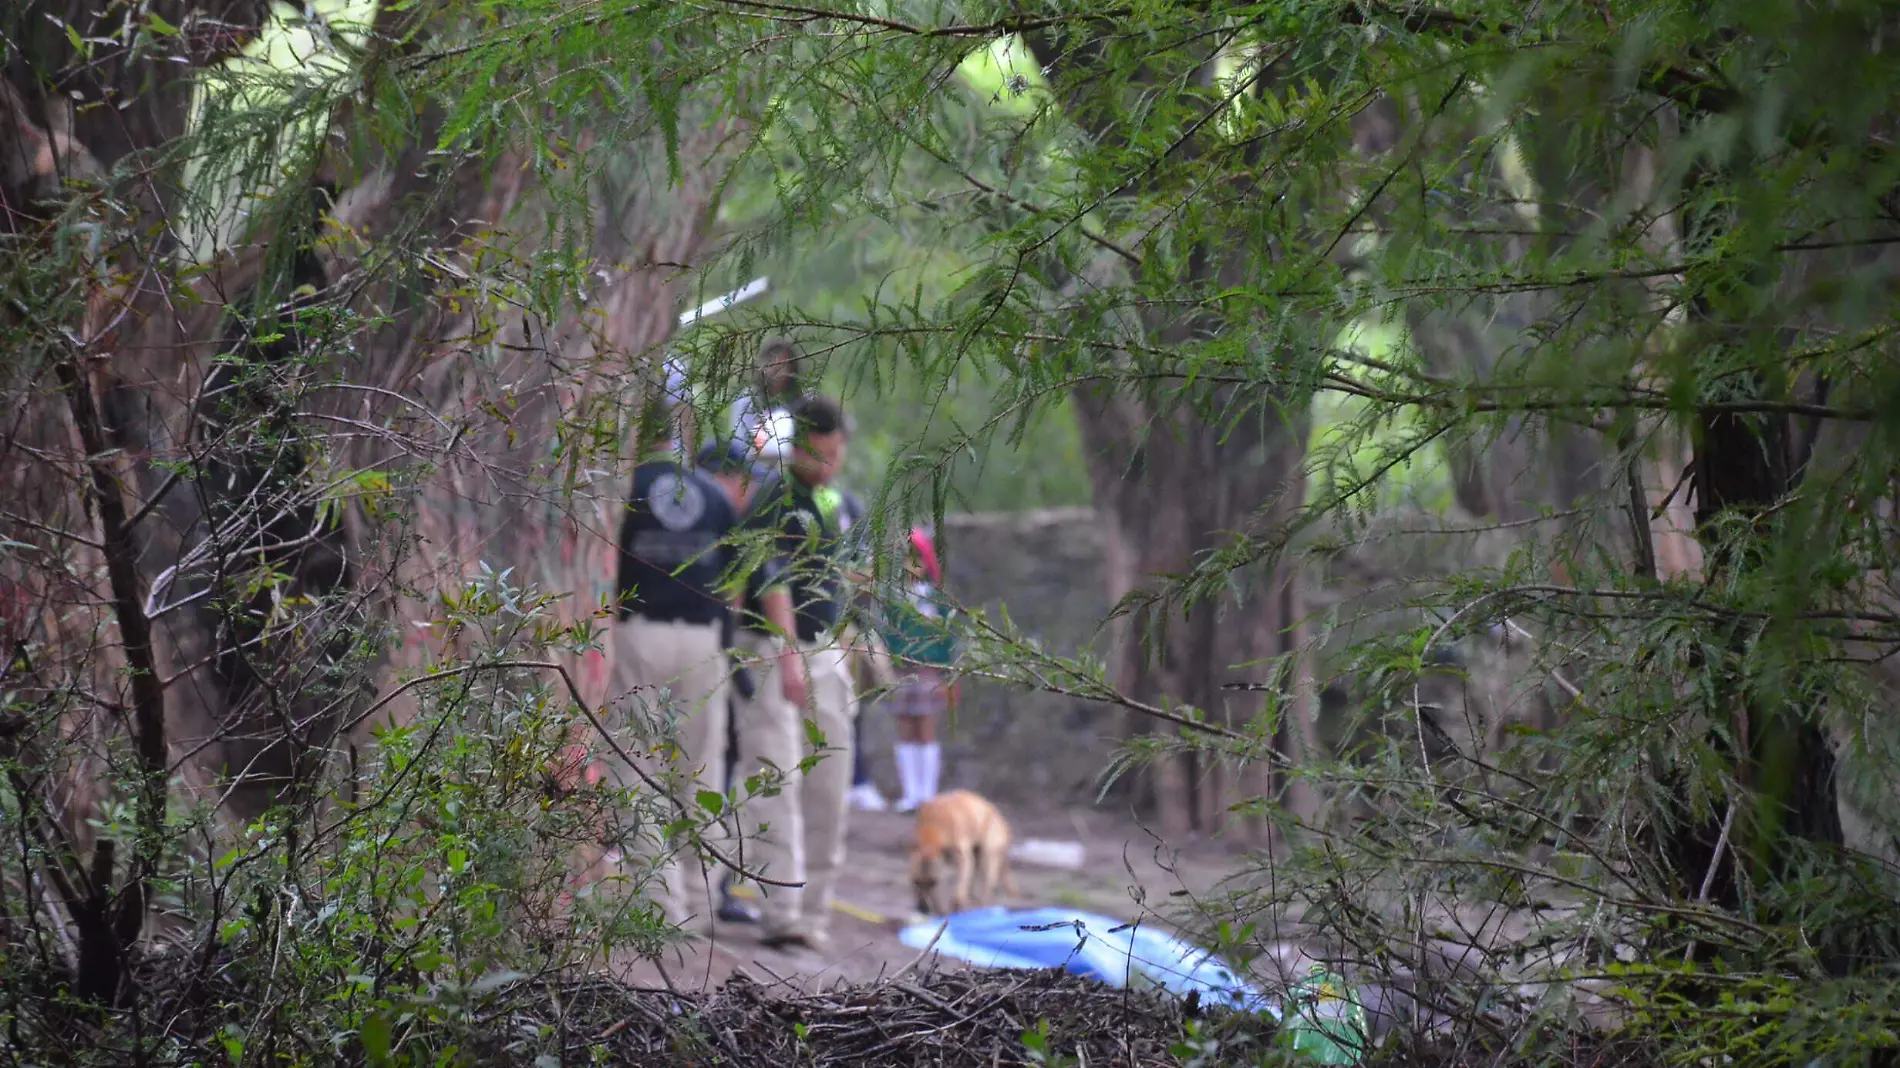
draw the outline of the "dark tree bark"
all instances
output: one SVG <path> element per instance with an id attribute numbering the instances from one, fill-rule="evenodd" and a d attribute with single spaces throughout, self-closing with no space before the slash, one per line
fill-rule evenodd
<path id="1" fill-rule="evenodd" d="M 1074 397 L 1089 467 L 1095 507 L 1107 524 L 1111 599 L 1119 601 L 1187 573 L 1210 551 L 1230 547 L 1237 535 L 1268 536 L 1303 504 L 1307 419 L 1277 398 L 1241 394 L 1232 387 L 1188 386 L 1173 394 L 1080 388 Z M 1302 642 L 1300 576 L 1292 566 L 1255 566 L 1233 574 L 1228 593 L 1185 607 L 1172 598 L 1154 601 L 1117 621 L 1115 675 L 1126 694 L 1148 703 L 1180 702 L 1201 709 L 1212 723 L 1244 726 L 1262 711 L 1259 695 L 1233 686 L 1268 682 L 1277 662 L 1292 661 L 1291 688 L 1274 750 L 1297 761 L 1314 747 L 1316 700 Z M 1237 837 L 1267 839 L 1269 826 L 1233 820 L 1229 812 L 1239 802 L 1283 793 L 1299 819 L 1315 816 L 1318 803 L 1302 783 L 1276 782 L 1269 766 L 1183 755 L 1158 759 L 1147 784 L 1162 829 L 1176 835 L 1227 831 Z M 1048 72 L 1069 117 L 1099 144 L 1126 143 L 1114 95 L 1165 91 L 1157 80 L 1111 85 L 1101 70 L 1102 42 L 1070 41 L 1061 47 L 1032 34 L 1031 51 L 1049 59 Z M 1187 256 L 1181 292 L 1246 283 L 1249 263 L 1262 252 L 1242 238 L 1229 245 L 1207 238 Z M 1213 314 L 1143 311 L 1139 317 L 1143 339 L 1160 352 L 1230 328 Z M 1126 728 L 1132 735 L 1177 729 L 1132 712 Z M 1186 130 L 1175 156 L 1190 159 L 1203 148 Z M 1192 81 L 1204 89 L 1213 84 L 1212 55 Z M 1249 92 L 1267 91 L 1274 76 L 1257 77 Z M 1127 265 L 1105 253 L 1102 264 L 1115 271 Z M 1136 180 L 1126 192 L 1138 196 L 1147 186 Z"/>
<path id="2" fill-rule="evenodd" d="M 1212 425 L 1183 404 L 1148 405 L 1126 396 L 1077 395 L 1078 414 L 1087 447 L 1096 508 L 1108 523 L 1111 594 L 1119 600 L 1169 575 L 1185 574 L 1203 552 L 1226 546 L 1231 533 L 1249 530 L 1265 534 L 1270 524 L 1288 518 L 1301 502 L 1305 424 L 1288 424 L 1270 413 L 1254 413 L 1229 429 Z M 1163 600 L 1122 620 L 1116 676 L 1129 695 L 1144 701 L 1172 700 L 1200 708 L 1214 724 L 1242 728 L 1261 710 L 1257 696 L 1227 686 L 1268 681 L 1273 660 L 1301 656 L 1302 634 L 1298 579 L 1292 568 L 1255 567 L 1235 576 L 1235 595 L 1184 609 Z M 1151 784 L 1159 822 L 1170 834 L 1213 833 L 1232 824 L 1227 809 L 1241 800 L 1269 795 L 1276 786 L 1262 768 L 1241 769 L 1229 763 L 1178 758 L 1158 761 Z M 1275 749 L 1296 759 L 1312 749 L 1310 671 L 1302 664 L 1292 672 L 1291 717 L 1281 727 Z M 1303 789 L 1293 800 L 1294 814 L 1309 818 L 1318 807 Z M 1131 725 L 1141 731 L 1158 728 L 1143 719 Z M 1264 828 L 1236 828 L 1241 834 L 1264 834 Z"/>
<path id="3" fill-rule="evenodd" d="M 39 550 L 43 558 L 17 561 L 9 550 L 9 575 L 0 575 L 0 591 L 7 596 L 8 675 L 27 675 L 49 719 L 61 718 L 58 690 L 100 681 L 107 665 L 125 680 L 121 700 L 134 752 L 131 782 L 134 845 L 122 884 L 115 869 L 116 842 L 104 839 L 92 844 L 90 862 L 82 879 L 79 856 L 70 827 L 42 823 L 39 813 L 91 797 L 67 782 L 42 795 L 16 771 L 11 775 L 22 819 L 39 834 L 48 880 L 59 889 L 77 934 L 76 985 L 81 998 L 106 1005 L 122 993 L 127 949 L 138 938 L 164 843 L 167 792 L 166 699 L 158 673 L 150 618 L 142 605 L 123 461 L 108 439 L 92 374 L 84 367 L 98 331 L 96 288 L 82 276 L 53 297 L 29 291 L 7 302 L 6 326 L 20 327 L 64 298 L 79 307 L 77 328 L 38 346 L 22 363 L 52 379 L 53 387 L 42 403 L 63 409 L 64 420 L 43 412 L 14 426 L 25 434 L 8 435 L 6 451 L 34 453 L 14 478 L 13 508 L 35 509 L 52 523 L 37 523 L 24 512 L 5 513 L 9 546 Z M 0 203 L 5 210 L 3 231 L 15 257 L 69 266 L 47 242 L 54 219 L 64 208 L 70 179 L 99 180 L 103 168 L 73 135 L 67 114 L 57 111 L 44 126 L 15 85 L 0 81 Z M 32 667 L 37 636 L 25 617 L 62 595 L 93 599 L 97 607 L 77 621 L 52 619 L 46 630 L 68 638 L 114 626 L 120 639 L 112 655 L 83 656 L 76 677 L 48 677 Z M 72 484 L 45 464 L 45 452 L 60 421 L 80 446 Z M 96 576 L 89 583 L 63 564 L 62 545 L 19 540 L 15 535 L 61 534 L 91 551 L 78 555 Z M 8 741 L 11 754 L 45 752 L 32 737 Z M 20 410 L 30 405 L 25 388 L 14 394 Z M 38 575 L 19 574 L 21 563 L 42 570 Z M 26 387 L 29 381 L 8 381 L 9 387 Z"/>
<path id="4" fill-rule="evenodd" d="M 1769 920 L 1795 922 L 1780 892 L 1815 877 L 1859 863 L 1848 852 L 1837 742 L 1828 728 L 1827 709 L 1812 697 L 1744 685 L 1744 665 L 1766 628 L 1786 625 L 1740 617 L 1728 620 L 1715 649 L 1724 662 L 1716 667 L 1719 728 L 1711 728 L 1711 747 L 1728 761 L 1738 790 L 1726 810 L 1701 818 L 1680 809 L 1662 836 L 1662 851 L 1677 885 L 1727 909 L 1748 909 Z M 1773 571 L 1778 543 L 1798 535 L 1807 483 L 1815 478 L 1821 498 L 1839 489 L 1835 479 L 1888 489 L 1881 477 L 1870 480 L 1859 448 L 1873 431 L 1871 424 L 1703 408 L 1693 417 L 1690 484 L 1705 583 L 1714 590 L 1746 589 L 1784 580 Z M 1772 322 L 1782 345 L 1792 349 L 1809 329 L 1844 330 L 1839 310 L 1810 296 L 1842 276 L 1893 278 L 1900 263 L 1884 246 L 1840 250 L 1784 254 L 1762 270 L 1790 310 Z M 1767 366 L 1732 378 L 1731 398 L 1826 405 L 1828 385 L 1795 367 Z M 1856 967 L 1866 934 L 1846 919 L 1801 924 L 1825 967 L 1838 974 Z M 1761 328 L 1717 292 L 1701 294 L 1689 307 L 1696 340 L 1712 347 L 1742 334 L 1736 323 Z M 1869 598 L 1868 609 L 1885 608 L 1882 577 L 1868 574 L 1853 590 Z M 1890 838 L 1851 844 L 1883 853 L 1893 845 Z M 1804 602 L 1816 591 L 1788 588 L 1789 598 Z M 1691 181 L 1717 183 L 1721 174 L 1700 172 Z M 1706 217 L 1697 226 L 1720 227 L 1721 220 Z"/>
<path id="5" fill-rule="evenodd" d="M 268 0 L 151 0 L 132 12 L 122 7 L 79 0 L 23 0 L 0 11 L 0 26 L 10 47 L 4 76 L 26 101 L 31 117 L 42 126 L 58 126 L 57 110 L 72 112 L 71 133 L 102 166 L 112 169 L 132 156 L 162 148 L 185 132 L 194 69 L 232 53 L 263 24 L 271 6 Z M 186 31 L 174 38 L 138 29 L 140 50 L 134 54 L 130 40 L 103 46 L 83 58 L 75 54 L 67 28 L 83 39 L 111 41 L 152 15 Z M 163 182 L 162 171 L 137 175 L 142 180 Z"/>
<path id="6" fill-rule="evenodd" d="M 332 224 L 377 236 L 405 234 L 418 254 L 391 267 L 309 247 L 312 200 L 286 203 L 268 249 L 236 252 L 193 281 L 172 280 L 162 256 L 168 171 L 152 166 L 184 131 L 190 67 L 157 50 L 78 61 L 55 14 L 85 33 L 91 7 L 32 3 L 0 15 L 15 50 L 6 78 L 19 103 L 0 117 L 0 151 L 31 161 L 66 130 L 83 153 L 143 217 L 114 225 L 128 243 L 110 251 L 128 284 L 88 316 L 86 365 L 105 457 L 112 459 L 134 570 L 108 590 L 94 578 L 114 542 L 57 536 L 89 529 L 73 458 L 103 454 L 77 438 L 59 397 L 40 392 L 8 435 L 5 483 L 30 529 L 7 519 L 0 534 L 31 536 L 60 558 L 3 562 L 9 637 L 26 633 L 73 658 L 38 668 L 82 683 L 66 690 L 126 704 L 126 654 L 144 649 L 157 670 L 130 674 L 136 688 L 161 685 L 164 715 L 157 762 L 242 822 L 278 803 L 307 799 L 300 790 L 380 674 L 455 648 L 416 640 L 437 589 L 462 585 L 482 563 L 565 599 L 565 621 L 588 621 L 612 578 L 613 512 L 630 462 L 617 407 L 673 326 L 677 265 L 694 260 L 705 232 L 725 123 L 681 117 L 683 181 L 669 182 L 658 135 L 616 149 L 594 192 L 591 255 L 607 266 L 591 294 L 550 321 L 500 314 L 456 290 L 480 254 L 531 257 L 546 243 L 550 203 L 521 157 L 466 161 L 408 146 L 361 172 L 329 159 L 322 175 L 303 178 Z M 319 521 L 312 463 L 320 455 L 335 469 L 394 471 L 399 495 L 391 512 L 348 509 L 340 526 Z M 90 757 L 60 770 L 78 850 L 86 849 L 85 821 L 113 777 Z M 9 230 L 26 221 L 21 208 L 60 183 L 37 164 L 0 169 Z M 345 345 L 307 335 L 302 310 L 342 305 L 376 323 Z M 147 6 L 186 33 L 179 48 L 199 63 L 228 52 L 237 39 L 199 35 L 184 3 Z M 129 593 L 158 607 L 147 639 L 126 630 L 108 611 Z M 97 709 L 82 703 L 59 720 L 67 744 L 112 729 Z M 288 575 L 279 603 L 313 602 L 267 621 L 269 594 L 251 581 L 261 567 Z M 200 10 L 226 25 L 256 27 L 266 5 L 251 1 Z M 610 672 L 603 654 L 569 666 L 598 704 Z M 407 640 L 372 663 L 350 645 L 382 626 Z M 28 399 L 35 385 L 9 373 L 9 396 Z M 103 743 L 57 746 L 59 751 L 104 753 Z M 70 117 L 56 105 L 76 91 L 81 105 Z M 69 174 L 68 153 L 54 153 L 55 170 Z M 402 484 L 426 460 L 427 479 Z M 335 434 L 338 424 L 380 432 Z"/>
<path id="7" fill-rule="evenodd" d="M 71 326 L 85 345 L 82 370 L 51 357 L 69 402 L 85 394 L 85 411 L 73 407 L 67 430 L 44 418 L 53 402 L 24 381 L 8 383 L 14 396 L 37 410 L 27 419 L 31 433 L 9 441 L 37 454 L 18 471 L 21 505 L 56 530 L 71 530 L 73 500 L 119 501 L 121 528 L 108 530 L 100 546 L 48 544 L 48 555 L 27 565 L 42 572 L 21 584 L 41 591 L 38 633 L 53 647 L 88 650 L 93 637 L 115 629 L 120 639 L 66 667 L 103 696 L 124 689 L 121 670 L 129 672 L 134 703 L 163 712 L 137 721 L 134 733 L 145 776 L 165 779 L 176 738 L 174 718 L 191 713 L 169 682 L 175 673 L 163 623 L 143 619 L 144 600 L 154 578 L 178 558 L 177 547 L 154 535 L 152 488 L 183 483 L 151 467 L 153 429 L 125 380 L 158 369 L 129 367 L 120 345 L 185 339 L 177 308 L 160 308 L 163 269 L 153 269 L 169 249 L 169 227 L 152 224 L 165 218 L 172 192 L 164 150 L 184 132 L 194 66 L 176 59 L 208 61 L 229 53 L 266 13 L 262 0 L 231 0 L 206 6 L 159 0 L 129 22 L 126 10 L 44 0 L 10 6 L 0 18 L 11 46 L 6 72 L 10 136 L 1 148 L 13 164 L 0 188 L 10 231 L 36 216 L 34 202 L 107 192 L 91 201 L 103 243 L 92 260 L 62 266 L 142 279 L 138 285 L 101 287 L 73 277 L 85 299 Z M 82 847 L 90 835 L 84 819 L 111 777 L 82 763 L 67 779 L 72 799 L 70 830 Z M 76 448 L 96 458 L 91 488 L 83 490 L 46 457 Z M 100 552 L 113 571 L 111 592 L 92 589 L 82 558 Z M 100 731 L 95 709 L 79 708 L 63 729 L 70 737 Z M 129 25 L 137 43 L 99 44 L 87 55 L 75 53 L 68 31 L 103 42 L 125 34 Z M 145 16 L 193 29 L 178 38 L 162 38 L 140 27 Z M 144 843 L 128 857 L 138 879 L 146 877 L 155 859 Z M 28 188 L 14 180 L 21 164 L 34 176 Z M 84 178 L 92 187 L 68 194 L 65 184 Z M 131 209 L 129 219 L 112 213 L 114 203 Z M 49 589 L 45 581 L 56 574 L 63 593 Z M 80 614 L 61 608 L 72 604 L 89 604 Z"/>
<path id="8" fill-rule="evenodd" d="M 1706 821 L 1683 819 L 1664 844 L 1678 884 L 1692 894 L 1707 886 L 1709 901 L 1727 908 L 1744 907 L 1742 867 L 1755 885 L 1796 876 L 1799 867 L 1786 839 L 1829 847 L 1845 843 L 1835 780 L 1836 760 L 1830 737 L 1821 727 L 1816 709 L 1770 702 L 1731 686 L 1721 693 L 1732 705 L 1730 725 L 1735 744 L 1716 743 L 1734 761 L 1737 786 L 1753 797 L 1753 810 L 1718 814 Z M 1763 567 L 1769 517 L 1797 488 L 1800 478 L 1789 417 L 1705 410 L 1697 417 L 1693 474 L 1697 524 L 1703 538 L 1709 583 L 1731 582 L 1735 572 Z M 1745 657 L 1745 620 L 1734 620 L 1728 657 Z"/>
<path id="9" fill-rule="evenodd" d="M 704 160 L 671 189 L 646 168 L 663 156 L 656 140 L 630 145 L 600 181 L 592 254 L 600 263 L 617 265 L 593 295 L 591 311 L 547 323 L 519 314 L 495 324 L 494 336 L 477 347 L 456 339 L 479 335 L 478 322 L 440 300 L 407 298 L 393 283 L 367 299 L 403 310 L 393 323 L 364 338 L 365 380 L 401 390 L 446 422 L 471 428 L 428 481 L 414 490 L 416 553 L 366 552 L 364 567 L 395 579 L 392 589 L 424 591 L 472 578 L 478 562 L 515 569 L 514 582 L 571 595 L 560 611 L 570 621 L 587 620 L 610 598 L 620 493 L 634 457 L 629 401 L 676 323 L 677 264 L 694 261 L 705 239 L 725 122 L 696 123 L 680 147 L 680 159 Z M 517 159 L 505 159 L 491 169 L 458 174 L 436 217 L 440 246 L 473 252 L 479 245 L 471 220 L 522 217 L 540 194 Z M 420 150 L 372 174 L 342 198 L 337 215 L 344 226 L 386 227 L 429 192 L 425 183 L 405 177 L 428 165 L 428 153 Z M 602 700 L 609 675 L 608 651 L 569 665 L 591 701 Z M 550 442 L 591 434 L 596 423 L 609 431 L 606 451 L 581 450 L 550 461 Z M 423 421 L 414 408 L 360 397 L 353 417 Z M 435 645 L 410 628 L 391 664 L 412 667 Z M 353 544 L 369 549 L 377 536 L 368 516 L 351 514 Z M 426 605 L 400 599 L 383 608 L 398 618 L 419 618 Z M 372 463 L 390 447 L 373 443 L 354 462 Z M 530 230 L 515 237 L 527 249 L 541 238 Z M 489 414 L 499 406 L 509 414 L 505 423 Z"/>

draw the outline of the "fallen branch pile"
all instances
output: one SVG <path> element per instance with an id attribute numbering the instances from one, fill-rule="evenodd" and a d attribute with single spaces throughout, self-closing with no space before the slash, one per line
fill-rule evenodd
<path id="1" fill-rule="evenodd" d="M 1129 1068 L 1181 1064 L 1177 1050 L 1187 1031 L 1182 1004 L 1177 1000 L 1140 991 L 1118 990 L 1056 971 L 1029 972 L 950 972 L 912 981 L 902 979 L 817 993 L 793 993 L 736 978 L 714 992 L 698 994 L 628 987 L 602 977 L 548 986 L 544 1012 L 517 1008 L 516 1019 L 493 1030 L 498 1039 L 537 1033 L 556 1036 L 556 1044 L 526 1040 L 493 1049 L 493 1054 L 524 1062 L 549 1054 L 565 1063 L 779 1068 L 893 1064 L 983 1068 L 1032 1063 L 1031 1046 L 1041 1045 L 1056 1062 Z"/>
<path id="2" fill-rule="evenodd" d="M 1273 1050 L 1278 1025 L 1267 1017 L 1203 1007 L 1159 992 L 1115 989 L 1062 971 L 945 971 L 810 992 L 736 976 L 714 992 L 635 988 L 606 975 L 565 971 L 392 997 L 358 989 L 340 999 L 270 988 L 227 958 L 206 970 L 202 956 L 172 952 L 141 960 L 138 983 L 154 995 L 137 1009 L 104 1009 L 70 998 L 71 975 L 38 973 L 29 957 L 0 993 L 0 1063 L 137 1064 L 597 1065 L 666 1068 L 819 1068 L 867 1065 L 930 1068 L 1010 1068 L 1037 1064 L 1095 1068 L 1179 1068 L 1191 1064 L 1244 1065 L 1287 1062 Z M 1365 1060 L 1366 1068 L 1443 1068 L 1473 1064 L 1527 1068 L 1647 1068 L 1660 1063 L 1652 1043 L 1557 1026 L 1502 1031 L 1474 1016 L 1463 1026 L 1391 1033 Z"/>

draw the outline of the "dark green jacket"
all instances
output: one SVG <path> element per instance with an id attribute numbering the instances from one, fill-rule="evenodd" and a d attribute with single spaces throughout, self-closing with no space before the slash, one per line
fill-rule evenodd
<path id="1" fill-rule="evenodd" d="M 945 668 L 953 664 L 957 654 L 956 640 L 948 625 L 953 612 L 930 583 L 914 582 L 892 592 L 883 599 L 879 631 L 891 655 L 902 664 Z"/>

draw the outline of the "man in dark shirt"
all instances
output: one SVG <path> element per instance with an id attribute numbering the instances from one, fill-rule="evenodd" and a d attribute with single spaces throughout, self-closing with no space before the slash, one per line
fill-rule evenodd
<path id="1" fill-rule="evenodd" d="M 843 859 L 851 768 L 849 754 L 830 753 L 801 774 L 808 721 L 831 747 L 849 747 L 857 707 L 845 649 L 835 634 L 848 591 L 839 568 L 845 521 L 842 495 L 831 485 L 844 461 L 847 439 L 842 408 L 830 398 L 805 397 L 790 406 L 795 435 L 784 473 L 760 488 L 745 524 L 749 535 L 767 541 L 771 552 L 748 578 L 740 642 L 756 666 L 754 696 L 737 701 L 742 774 L 767 765 L 786 774 L 781 792 L 748 799 L 741 815 L 747 831 L 765 830 L 749 852 L 774 879 L 802 883 L 802 889 L 772 887 L 764 899 L 762 934 L 768 944 L 819 948 L 824 944 L 832 886 Z"/>
<path id="2" fill-rule="evenodd" d="M 788 338 L 771 338 L 762 347 L 759 359 L 759 374 L 754 386 L 736 400 L 731 412 L 733 437 L 776 463 L 785 460 L 790 430 L 789 407 L 805 393 L 801 379 L 801 367 L 804 357 L 797 345 Z"/>
<path id="3" fill-rule="evenodd" d="M 720 585 L 733 557 L 726 537 L 737 523 L 738 509 L 726 490 L 712 478 L 680 463 L 671 445 L 650 452 L 636 468 L 620 531 L 613 694 L 622 715 L 642 720 L 645 734 L 672 727 L 678 741 L 669 761 L 652 770 L 668 777 L 677 797 L 692 798 L 701 789 L 719 790 L 728 710 L 729 671 L 722 632 L 730 601 Z M 683 882 L 677 862 L 666 866 L 660 903 L 673 922 L 683 922 Z M 644 416 L 645 440 L 664 440 L 670 413 L 652 404 Z M 610 760 L 621 786 L 634 789 L 640 779 L 615 756 Z M 664 843 L 621 843 L 621 851 L 662 848 Z"/>
<path id="4" fill-rule="evenodd" d="M 746 514 L 755 489 L 766 481 L 766 471 L 757 464 L 757 455 L 751 447 L 735 439 L 709 443 L 700 449 L 696 459 L 698 469 L 721 485 L 740 516 Z M 730 892 L 731 872 L 721 873 L 718 885 L 718 903 L 714 914 L 718 920 L 729 923 L 756 924 L 761 918 L 757 909 Z M 723 742 L 723 788 L 729 792 L 739 780 L 736 771 L 738 756 L 737 718 L 729 705 Z M 751 697 L 754 684 L 748 668 L 737 664 L 730 675 L 732 701 Z M 723 615 L 721 644 L 729 649 L 736 645 L 737 617 L 730 610 Z"/>

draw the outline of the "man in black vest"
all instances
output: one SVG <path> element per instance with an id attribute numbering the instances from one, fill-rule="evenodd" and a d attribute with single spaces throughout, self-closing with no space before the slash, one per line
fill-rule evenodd
<path id="1" fill-rule="evenodd" d="M 724 486 L 682 462 L 669 438 L 673 415 L 663 401 L 654 400 L 643 411 L 641 441 L 660 442 L 637 465 L 619 536 L 618 601 L 612 693 L 623 715 L 640 719 L 644 735 L 671 728 L 678 742 L 669 759 L 647 770 L 667 781 L 675 796 L 690 805 L 699 790 L 720 790 L 728 708 L 729 670 L 722 630 L 731 609 L 721 585 L 734 553 L 727 539 L 740 514 Z M 684 922 L 683 882 L 677 861 L 667 864 L 659 902 L 672 922 Z M 622 787 L 639 789 L 640 778 L 610 753 L 610 762 Z M 666 849 L 666 842 L 621 842 L 622 852 Z"/>
<path id="2" fill-rule="evenodd" d="M 766 470 L 757 464 L 757 455 L 751 447 L 736 439 L 709 443 L 700 449 L 696 459 L 698 469 L 723 487 L 739 516 L 746 514 L 754 493 L 769 478 Z M 726 923 L 757 924 L 761 918 L 757 909 L 731 894 L 731 872 L 720 875 L 716 919 Z M 722 763 L 724 789 L 731 791 L 739 779 L 736 773 L 739 745 L 736 725 L 737 719 L 729 705 L 723 742 L 724 757 Z M 736 665 L 731 675 L 732 700 L 750 699 L 755 693 L 753 680 L 746 666 Z M 722 644 L 730 650 L 736 643 L 736 614 L 728 611 L 722 619 Z"/>

